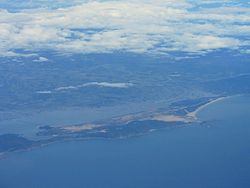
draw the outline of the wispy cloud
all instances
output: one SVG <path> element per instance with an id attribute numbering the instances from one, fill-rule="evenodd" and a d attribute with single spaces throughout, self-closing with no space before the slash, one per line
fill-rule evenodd
<path id="1" fill-rule="evenodd" d="M 37 59 L 32 60 L 35 62 L 46 62 L 50 60 L 45 57 L 40 57 Z"/>
<path id="2" fill-rule="evenodd" d="M 42 94 L 51 94 L 53 92 L 51 91 L 38 91 L 35 93 Z"/>
<path id="3" fill-rule="evenodd" d="M 85 83 L 80 85 L 70 86 L 68 86 L 58 87 L 50 91 L 50 90 L 41 91 L 37 91 L 36 93 L 41 94 L 50 94 L 56 92 L 60 92 L 68 90 L 76 90 L 81 88 L 93 86 L 100 87 L 105 87 L 112 88 L 125 89 L 134 86 L 134 84 L 132 83 L 118 83 L 102 82 L 88 82 L 90 83 Z"/>
<path id="4" fill-rule="evenodd" d="M 200 2 L 189 0 L 158 0 L 154 1 L 144 0 L 139 1 L 133 0 L 127 0 L 111 1 L 107 0 L 105 1 L 75 1 L 73 5 L 62 8 L 57 8 L 53 10 L 50 8 L 22 10 L 12 13 L 4 9 L 0 10 L 0 55 L 9 54 L 14 55 L 14 51 L 19 49 L 32 50 L 39 50 L 48 49 L 62 52 L 83 53 L 125 51 L 139 53 L 161 53 L 165 54 L 174 51 L 197 53 L 209 51 L 223 48 L 234 49 L 236 50 L 250 45 L 250 7 L 241 2 L 237 4 L 232 1 L 215 1 L 209 0 Z M 212 8 L 208 5 L 213 5 Z"/>

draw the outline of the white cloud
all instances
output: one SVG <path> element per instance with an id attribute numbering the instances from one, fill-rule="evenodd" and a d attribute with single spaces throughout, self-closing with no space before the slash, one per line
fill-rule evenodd
<path id="1" fill-rule="evenodd" d="M 242 50 L 241 53 L 248 54 L 250 54 L 250 49 L 246 49 L 248 50 Z"/>
<path id="2" fill-rule="evenodd" d="M 237 49 L 241 47 L 249 45 L 249 41 L 244 41 L 242 38 L 250 35 L 250 8 L 232 5 L 232 1 L 215 1 L 209 0 L 200 2 L 189 0 L 157 0 L 153 1 L 145 0 L 127 0 L 111 1 L 107 0 L 104 1 L 77 1 L 76 5 L 52 10 L 48 8 L 23 10 L 15 13 L 11 13 L 5 10 L 0 10 L 0 57 L 7 54 L 14 55 L 14 50 L 42 50 L 46 49 L 62 52 L 82 53 L 123 51 L 139 53 L 167 53 L 173 51 L 179 51 L 197 53 L 214 50 L 222 48 Z M 215 8 L 210 8 L 202 5 L 212 4 L 213 3 L 220 4 Z"/>
<path id="3" fill-rule="evenodd" d="M 39 57 L 39 58 L 32 61 L 37 62 L 44 62 L 48 61 L 48 59 L 44 57 Z"/>
<path id="4" fill-rule="evenodd" d="M 91 82 L 83 85 L 86 86 L 97 86 L 104 87 L 119 88 L 128 88 L 133 86 L 135 84 L 129 83 L 117 83 L 101 82 Z"/>
<path id="5" fill-rule="evenodd" d="M 38 91 L 35 93 L 42 94 L 51 94 L 53 92 L 51 91 Z"/>
<path id="6" fill-rule="evenodd" d="M 94 86 L 101 87 L 114 88 L 121 89 L 125 89 L 134 86 L 134 84 L 132 83 L 119 83 L 103 82 L 88 82 L 90 83 L 85 83 L 80 85 L 70 86 L 65 86 L 56 88 L 50 91 L 51 90 L 42 91 L 38 91 L 35 93 L 44 94 L 49 94 L 55 92 L 59 92 L 69 90 L 75 90 L 86 87 Z"/>

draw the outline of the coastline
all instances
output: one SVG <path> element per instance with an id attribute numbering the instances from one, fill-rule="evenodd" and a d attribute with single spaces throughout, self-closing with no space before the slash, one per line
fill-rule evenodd
<path id="1" fill-rule="evenodd" d="M 92 169 L 100 174 L 101 179 L 109 167 L 112 171 L 112 174 L 108 174 L 111 182 L 115 174 L 124 177 L 124 169 L 128 174 L 133 173 L 136 182 L 141 176 L 137 169 L 142 170 L 134 164 L 139 161 L 139 167 L 145 166 L 141 172 L 146 172 L 145 177 L 146 180 L 152 173 L 152 164 L 156 165 L 154 173 L 158 173 L 162 178 L 162 182 L 166 182 L 166 175 L 171 176 L 169 181 L 171 182 L 173 172 L 175 177 L 182 175 L 185 179 L 186 175 L 185 170 L 187 166 L 196 170 L 193 179 L 195 182 L 200 174 L 204 175 L 205 180 L 211 181 L 207 176 L 207 168 L 212 177 L 214 172 L 218 166 L 213 164 L 221 161 L 221 164 L 231 164 L 230 169 L 226 168 L 219 172 L 221 177 L 226 174 L 225 183 L 227 183 L 235 169 L 239 169 L 239 180 L 241 181 L 245 171 L 249 167 L 245 164 L 243 171 L 241 167 L 243 162 L 249 165 L 249 159 L 247 156 L 249 136 L 248 131 L 249 129 L 248 122 L 244 121 L 250 119 L 246 116 L 246 120 L 240 121 L 242 116 L 249 114 L 249 108 L 243 108 L 248 111 L 243 113 L 237 108 L 226 108 L 232 104 L 237 104 L 243 100 L 234 97 L 213 104 L 206 109 L 203 109 L 198 116 L 207 117 L 208 124 L 186 126 L 180 129 L 166 130 L 159 130 L 155 132 L 126 139 L 104 139 L 96 138 L 88 140 L 64 140 L 59 142 L 55 142 L 50 145 L 44 145 L 43 148 L 34 148 L 33 151 L 21 151 L 7 155 L 1 162 L 2 176 L 3 181 L 11 182 L 13 179 L 11 173 L 19 177 L 16 181 L 22 182 L 30 179 L 30 175 L 34 175 L 41 174 L 43 178 L 51 179 L 55 173 L 60 174 L 56 182 L 66 181 L 61 184 L 67 185 L 70 170 L 75 169 L 82 173 L 83 177 L 79 176 L 79 181 L 83 181 L 80 186 L 92 181 L 96 179 L 95 174 L 90 173 Z M 231 157 L 225 157 L 225 152 L 231 156 L 235 156 L 235 152 L 239 152 L 239 148 L 243 155 L 238 155 L 233 162 Z M 201 106 L 222 96 L 218 96 L 205 101 Z M 230 114 L 235 113 L 240 114 L 239 119 L 235 119 Z M 225 115 L 217 113 L 224 110 L 230 112 Z M 155 174 L 156 181 L 152 181 L 152 188 L 157 181 L 158 174 Z M 76 182 L 75 176 L 71 176 L 70 182 Z M 239 128 L 237 123 L 247 122 Z M 117 172 L 117 165 L 123 165 L 119 169 L 120 173 Z M 217 121 L 214 117 L 222 117 L 221 121 Z M 34 185 L 37 183 L 36 178 L 31 180 Z M 149 163 L 155 155 L 154 161 L 150 164 Z M 126 168 L 134 168 L 135 170 L 126 170 Z M 115 162 L 116 167 L 110 167 Z M 242 147 L 238 148 L 237 141 Z M 186 158 L 191 159 L 192 164 Z M 189 183 L 189 177 L 187 177 L 187 183 Z M 210 152 L 212 156 L 206 155 Z M 215 185 L 212 181 L 211 187 Z M 232 123 L 230 118 L 235 120 Z M 249 106 L 247 101 L 245 106 Z M 179 156 L 184 159 L 179 160 Z M 173 171 L 168 168 L 173 167 Z M 213 180 L 217 182 L 217 177 Z M 63 173 L 63 179 L 60 173 Z M 182 183 L 178 188 L 184 185 Z M 191 112 L 198 108 L 194 108 Z M 51 186 L 55 186 L 54 182 Z M 103 169 L 100 173 L 100 168 Z M 91 179 L 87 176 L 90 175 Z M 44 187 L 48 186 L 47 183 Z M 66 165 L 70 162 L 70 165 Z"/>
<path id="2" fill-rule="evenodd" d="M 100 136 L 92 137 L 88 137 L 85 132 L 91 132 L 93 127 L 87 126 L 87 130 L 83 125 L 80 126 L 72 125 L 67 129 L 63 128 L 59 128 L 48 127 L 45 131 L 43 134 L 52 134 L 53 137 L 50 140 L 34 142 L 31 147 L 26 148 L 22 149 L 18 149 L 14 151 L 8 152 L 10 151 L 0 153 L 0 159 L 6 156 L 6 153 L 10 153 L 15 152 L 32 150 L 32 149 L 41 147 L 57 142 L 65 141 L 70 140 L 84 140 L 92 138 L 103 138 L 107 139 L 109 137 L 102 134 L 106 133 L 112 133 L 111 136 L 110 138 L 114 138 L 116 132 L 118 138 L 127 138 L 131 136 L 135 136 L 142 135 L 146 134 L 155 130 L 164 128 L 162 123 L 166 123 L 165 128 L 172 124 L 177 127 L 180 125 L 186 125 L 190 123 L 201 123 L 199 120 L 198 113 L 202 110 L 210 105 L 223 100 L 233 97 L 238 96 L 236 95 L 232 96 L 216 96 L 219 98 L 213 97 L 206 101 L 206 103 L 201 104 L 196 108 L 192 111 L 188 112 L 184 115 L 180 115 L 164 114 L 158 113 L 153 116 L 149 118 L 144 118 L 136 116 L 134 120 L 133 117 L 131 122 L 126 120 L 125 122 L 115 121 L 113 122 L 118 123 L 116 122 L 127 124 L 131 124 L 130 126 L 135 126 L 132 122 L 155 121 L 161 122 L 158 128 L 149 127 L 145 123 L 144 128 L 142 122 L 142 132 L 138 133 L 136 128 L 134 134 L 132 128 L 130 132 L 126 129 L 128 126 L 123 126 L 124 130 L 118 127 L 119 131 L 114 124 L 113 126 L 108 126 L 106 125 L 102 128 L 105 129 L 105 133 L 98 129 L 101 127 L 94 127 L 94 129 L 97 128 L 100 132 Z M 126 134 L 128 135 L 121 135 L 120 132 Z M 54 134 L 58 135 L 58 137 L 54 137 Z M 112 130 L 107 131 L 108 128 Z M 111 132 L 113 129 L 114 133 Z"/>
<path id="3" fill-rule="evenodd" d="M 197 108 L 195 111 L 191 112 L 188 113 L 187 116 L 189 118 L 196 120 L 199 118 L 197 117 L 199 112 L 204 109 L 210 105 L 215 103 L 226 99 L 232 97 L 232 96 L 225 97 L 223 96 L 224 97 L 219 97 L 219 98 L 212 100 L 209 102 Z"/>
<path id="4" fill-rule="evenodd" d="M 188 113 L 187 116 L 188 117 L 194 120 L 200 119 L 198 117 L 199 112 L 206 108 L 207 107 L 213 104 L 224 100 L 229 99 L 233 97 L 243 96 L 243 94 L 239 94 L 237 95 L 227 96 L 223 96 L 210 101 L 210 102 L 207 103 L 197 108 L 195 111 L 191 112 Z"/>

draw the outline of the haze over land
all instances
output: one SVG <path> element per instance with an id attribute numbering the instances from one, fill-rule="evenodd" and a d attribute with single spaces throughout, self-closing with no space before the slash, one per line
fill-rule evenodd
<path id="1" fill-rule="evenodd" d="M 58 176 L 50 176 L 54 179 L 34 185 L 25 181 L 32 170 L 39 174 L 32 176 L 32 182 L 41 182 L 40 173 L 53 172 L 56 168 L 55 174 L 71 172 L 73 166 L 67 166 L 68 162 L 64 156 L 69 156 L 57 148 L 67 146 L 66 153 L 73 148 L 71 160 L 80 166 L 72 164 L 78 173 L 68 179 L 73 188 L 78 187 L 84 182 L 102 184 L 104 188 L 129 187 L 127 183 L 122 183 L 121 177 L 127 177 L 132 179 L 138 175 L 124 176 L 128 172 L 135 172 L 135 167 L 141 170 L 143 186 L 135 183 L 136 187 L 146 187 L 157 181 L 157 187 L 181 187 L 176 185 L 180 182 L 193 188 L 199 183 L 208 187 L 229 187 L 235 185 L 248 188 L 250 158 L 248 144 L 249 139 L 246 114 L 248 113 L 250 86 L 250 2 L 225 0 L 221 1 L 211 0 L 200 1 L 194 0 L 75 0 L 71 1 L 61 0 L 38 0 L 34 1 L 8 0 L 0 0 L 0 158 L 9 162 L 5 165 L 0 160 L 0 168 L 7 169 L 6 174 L 1 174 L 0 187 L 16 188 L 15 181 L 11 182 L 8 177 L 14 177 L 23 188 L 42 187 L 66 187 L 65 178 L 61 178 L 61 185 L 57 184 Z M 36 164 L 36 150 L 42 156 L 50 156 L 52 152 L 64 153 L 56 160 L 48 158 L 48 164 L 62 163 L 56 167 L 46 167 L 37 169 L 32 165 Z M 106 182 L 97 172 L 102 172 L 104 165 L 111 173 L 105 173 L 108 179 L 115 174 L 116 182 L 110 186 L 110 181 Z M 105 165 L 96 162 L 91 149 L 101 149 Z M 92 173 L 87 181 L 83 162 L 86 158 Z M 118 173 L 112 173 L 118 158 L 126 165 L 116 169 Z M 214 109 L 213 113 L 207 112 L 206 118 L 200 118 L 199 113 L 208 109 Z M 146 162 L 140 159 L 141 148 L 145 148 Z M 91 144 L 93 140 L 101 140 L 101 147 L 96 147 Z M 144 175 L 152 168 L 157 171 L 155 176 Z M 27 164 L 18 160 L 23 151 Z M 199 152 L 206 155 L 192 162 Z M 26 164 L 33 169 L 29 172 L 23 170 Z M 122 153 L 112 153 L 113 147 Z M 207 164 L 201 170 L 199 162 Z M 130 156 L 138 163 L 132 165 Z M 152 135 L 152 140 L 148 141 L 146 135 Z M 65 141 L 83 141 L 79 144 Z M 201 176 L 201 180 L 195 180 L 197 174 Z M 79 176 L 79 184 L 73 180 Z M 158 132 L 164 136 L 154 137 Z M 134 144 L 122 144 L 134 142 L 133 138 L 137 138 Z M 111 145 L 107 147 L 104 143 L 109 141 Z M 127 155 L 122 151 L 128 151 L 131 155 Z M 190 173 L 196 171 L 200 169 L 201 173 Z M 151 143 L 157 144 L 150 149 Z M 186 138 L 185 144 L 179 144 Z M 82 158 L 73 158 L 79 154 Z M 177 184 L 173 179 L 180 180 Z M 97 151 L 95 155 L 102 156 Z M 12 158 L 17 163 L 11 163 Z M 166 182 L 166 177 L 172 180 Z M 216 104 L 223 104 L 218 108 Z M 25 171 L 23 175 L 17 173 Z M 236 140 L 227 140 L 232 137 Z M 10 175 L 15 171 L 16 175 Z"/>

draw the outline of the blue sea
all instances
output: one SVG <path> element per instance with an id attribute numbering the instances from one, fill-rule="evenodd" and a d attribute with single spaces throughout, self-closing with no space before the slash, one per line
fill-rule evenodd
<path id="1" fill-rule="evenodd" d="M 111 140 L 95 140 L 68 142 L 53 144 L 47 147 L 36 149 L 32 151 L 16 153 L 11 155 L 7 158 L 0 161 L 0 188 L 184 188 L 250 188 L 250 96 L 236 96 L 212 104 L 198 113 L 198 117 L 206 122 L 201 126 L 193 126 L 169 130 L 159 131 L 143 136 L 125 139 Z"/>

